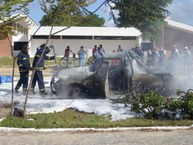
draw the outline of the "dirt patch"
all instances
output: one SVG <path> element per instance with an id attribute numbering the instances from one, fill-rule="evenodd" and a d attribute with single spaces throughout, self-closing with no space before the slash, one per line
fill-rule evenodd
<path id="1" fill-rule="evenodd" d="M 11 103 L 8 103 L 0 102 L 0 118 L 5 117 L 10 115 L 11 109 Z"/>
<path id="2" fill-rule="evenodd" d="M 1 106 L 0 111 L 0 118 L 6 117 L 10 115 L 11 111 L 11 108 L 2 108 Z"/>
<path id="3" fill-rule="evenodd" d="M 0 118 L 10 116 L 11 112 L 11 103 L 5 102 L 1 102 L 0 100 Z M 17 101 L 13 103 L 15 104 L 14 105 L 18 103 Z"/>

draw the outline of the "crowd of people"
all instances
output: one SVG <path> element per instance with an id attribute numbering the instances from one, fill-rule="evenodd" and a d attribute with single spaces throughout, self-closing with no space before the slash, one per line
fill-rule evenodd
<path id="1" fill-rule="evenodd" d="M 187 46 L 182 49 L 181 50 L 181 51 L 178 50 L 177 45 L 174 45 L 172 50 L 170 54 L 169 53 L 167 54 L 166 50 L 162 48 L 158 49 L 155 48 L 147 50 L 147 56 L 145 60 L 144 55 L 145 52 L 141 49 L 140 45 L 136 45 L 136 47 L 132 49 L 140 58 L 143 62 L 145 62 L 148 66 L 153 67 L 155 66 L 160 67 L 167 67 L 169 71 L 174 73 L 175 72 L 179 72 L 179 71 L 183 72 L 187 70 L 188 65 L 191 63 L 192 59 L 192 54 L 188 47 Z"/>
<path id="2" fill-rule="evenodd" d="M 92 56 L 97 60 L 103 58 L 105 54 L 105 50 L 104 50 L 102 45 L 100 44 L 97 48 L 97 45 L 94 45 L 94 48 L 92 50 Z M 87 51 L 84 49 L 84 45 L 83 47 L 82 45 L 77 53 L 79 61 L 79 67 L 84 67 L 86 62 L 86 58 L 88 55 Z M 67 46 L 67 47 L 64 52 L 64 57 L 66 57 L 67 62 L 66 66 L 68 66 L 68 63 L 70 54 L 72 54 L 74 58 L 76 55 L 77 54 L 73 52 L 70 48 L 70 46 Z"/>
<path id="3" fill-rule="evenodd" d="M 166 65 L 170 67 L 172 71 L 175 71 L 176 67 L 177 69 L 176 65 L 179 64 L 182 66 L 184 66 L 184 70 L 187 66 L 187 64 L 189 64 L 191 60 L 191 52 L 188 47 L 185 47 L 179 52 L 177 45 L 174 45 L 172 50 L 170 54 L 166 52 L 166 50 L 162 48 L 155 48 L 144 51 L 142 49 L 140 44 L 137 44 L 134 48 L 130 49 L 132 50 L 137 54 L 138 58 L 149 66 L 166 66 Z M 100 44 L 99 46 L 95 45 L 94 46 L 92 50 L 92 56 L 96 59 L 94 60 L 98 60 L 104 57 L 105 53 L 105 50 L 104 50 L 102 45 Z M 88 56 L 87 52 L 84 48 L 82 45 L 77 53 L 79 60 L 79 66 L 81 67 L 85 66 L 85 62 L 86 56 Z M 70 52 L 71 53 L 75 55 L 68 45 L 66 49 L 65 50 L 65 54 L 64 54 L 68 59 L 69 57 Z M 121 45 L 118 45 L 118 48 L 113 50 L 112 52 L 122 52 L 123 50 L 121 47 Z"/>

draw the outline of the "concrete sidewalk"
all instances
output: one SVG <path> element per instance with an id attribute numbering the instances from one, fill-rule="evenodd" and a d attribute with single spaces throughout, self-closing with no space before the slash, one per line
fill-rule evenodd
<path id="1" fill-rule="evenodd" d="M 0 145 L 193 145 L 193 129 L 190 127 L 185 127 L 173 128 L 171 127 L 159 128 L 153 127 L 155 128 L 139 128 L 111 129 L 93 130 L 95 129 L 87 130 L 76 130 L 74 131 L 71 129 L 65 131 L 63 130 L 43 131 L 32 129 L 31 131 L 26 129 L 21 130 L 0 128 L 0 141 L 1 139 Z"/>

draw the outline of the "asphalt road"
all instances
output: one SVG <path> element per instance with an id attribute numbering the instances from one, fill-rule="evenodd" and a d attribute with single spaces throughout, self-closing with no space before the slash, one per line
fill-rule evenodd
<path id="1" fill-rule="evenodd" d="M 52 131 L 47 132 L 41 131 L 19 131 L 1 130 L 0 135 L 0 145 L 193 145 L 193 127 L 188 129 L 135 129 L 131 129 L 120 131 L 121 130 L 97 131 Z"/>

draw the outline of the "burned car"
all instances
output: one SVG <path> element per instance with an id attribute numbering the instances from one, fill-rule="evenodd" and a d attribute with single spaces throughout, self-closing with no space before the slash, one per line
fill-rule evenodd
<path id="1" fill-rule="evenodd" d="M 51 80 L 51 88 L 52 92 L 59 95 L 72 96 L 80 96 L 81 94 L 90 96 L 97 97 L 107 98 L 113 94 L 122 94 L 126 92 L 129 92 L 135 89 L 136 91 L 152 90 L 154 89 L 159 90 L 168 95 L 172 93 L 176 93 L 176 89 L 181 89 L 187 87 L 188 83 L 187 82 L 188 77 L 181 75 L 174 75 L 168 72 L 163 72 L 156 71 L 156 73 L 147 66 L 140 58 L 140 57 L 131 50 L 127 50 L 127 51 L 108 54 L 102 59 L 97 61 L 91 66 L 62 69 L 56 72 L 53 76 Z"/>

